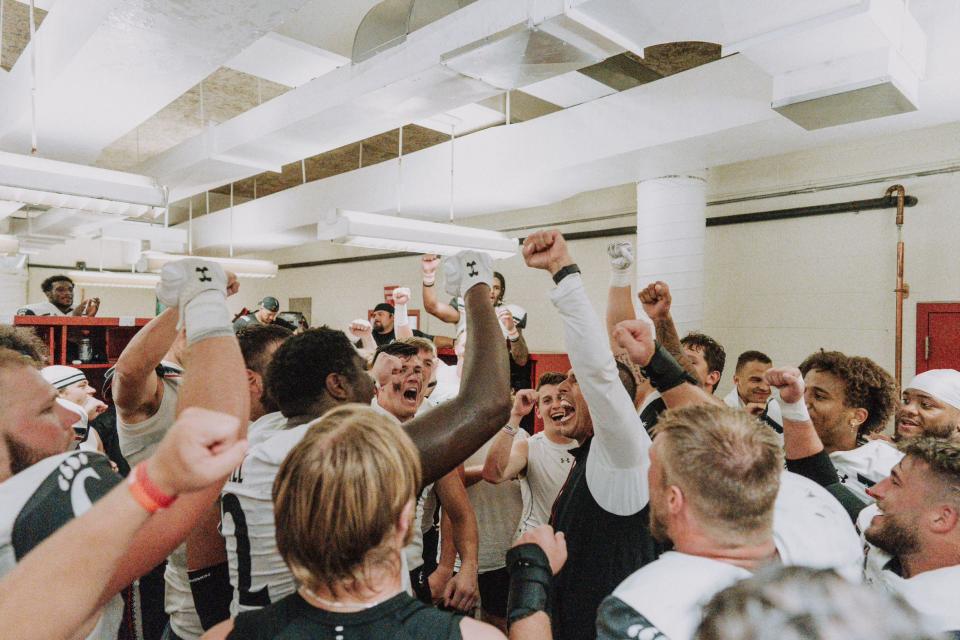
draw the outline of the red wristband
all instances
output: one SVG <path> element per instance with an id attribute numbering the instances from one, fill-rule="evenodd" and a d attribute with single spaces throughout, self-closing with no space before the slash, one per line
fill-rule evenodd
<path id="1" fill-rule="evenodd" d="M 167 508 L 175 502 L 176 496 L 167 495 L 151 481 L 147 473 L 147 460 L 137 465 L 128 477 L 128 486 L 135 500 L 151 514 L 159 510 Z"/>

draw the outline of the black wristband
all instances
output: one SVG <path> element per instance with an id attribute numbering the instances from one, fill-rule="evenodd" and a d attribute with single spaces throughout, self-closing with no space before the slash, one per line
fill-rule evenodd
<path id="1" fill-rule="evenodd" d="M 572 263 L 563 267 L 555 273 L 552 277 L 556 285 L 559 285 L 562 280 L 573 273 L 582 273 L 576 263 Z"/>
<path id="2" fill-rule="evenodd" d="M 676 360 L 660 343 L 656 342 L 656 349 L 650 361 L 645 367 L 641 367 L 641 372 L 660 393 L 668 391 L 686 382 L 696 385 L 696 380 L 690 376 Z"/>
<path id="3" fill-rule="evenodd" d="M 201 623 L 201 627 L 206 631 L 221 622 L 230 618 L 230 607 L 233 594 L 227 561 L 213 566 L 188 572 L 188 577 L 195 608 Z"/>
<path id="4" fill-rule="evenodd" d="M 507 605 L 507 628 L 514 623 L 540 611 L 549 613 L 552 572 L 546 554 L 540 546 L 532 543 L 528 543 L 511 548 L 506 555 L 506 567 L 510 576 L 510 582 Z"/>

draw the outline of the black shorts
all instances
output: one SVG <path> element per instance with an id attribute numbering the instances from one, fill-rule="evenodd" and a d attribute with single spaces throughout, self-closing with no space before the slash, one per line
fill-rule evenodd
<path id="1" fill-rule="evenodd" d="M 500 569 L 479 574 L 478 579 L 482 610 L 496 617 L 505 618 L 507 611 L 507 600 L 509 588 L 509 574 L 506 568 Z"/>

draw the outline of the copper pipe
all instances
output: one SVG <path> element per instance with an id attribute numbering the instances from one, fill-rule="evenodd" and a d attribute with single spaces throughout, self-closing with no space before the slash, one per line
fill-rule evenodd
<path id="1" fill-rule="evenodd" d="M 886 190 L 885 197 L 891 197 L 895 191 L 897 195 L 897 209 L 896 222 L 898 235 L 897 250 L 896 305 L 895 352 L 895 378 L 898 394 L 901 388 L 902 376 L 903 310 L 903 301 L 907 297 L 909 289 L 904 283 L 904 243 L 902 237 L 902 228 L 904 220 L 904 210 L 905 188 L 897 183 Z"/>

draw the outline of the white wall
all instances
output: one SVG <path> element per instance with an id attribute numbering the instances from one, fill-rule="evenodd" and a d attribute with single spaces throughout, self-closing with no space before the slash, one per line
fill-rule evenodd
<path id="1" fill-rule="evenodd" d="M 896 232 L 893 209 L 791 220 L 708 228 L 706 244 L 707 286 L 703 329 L 723 343 L 729 358 L 720 391 L 729 389 L 736 356 L 745 349 L 763 349 L 778 363 L 795 364 L 820 347 L 869 356 L 892 371 Z M 710 169 L 708 201 L 852 182 L 960 165 L 960 123 L 905 134 Z M 906 276 L 912 292 L 905 306 L 904 379 L 914 373 L 916 302 L 960 300 L 960 267 L 955 248 L 960 232 L 960 172 L 899 180 L 921 203 L 905 212 Z M 381 300 L 383 285 L 410 285 L 414 292 L 413 308 L 421 307 L 417 257 L 282 270 L 275 280 L 242 280 L 240 294 L 230 300 L 231 310 L 254 306 L 263 295 L 275 295 L 285 308 L 290 297 L 313 297 L 313 322 L 342 328 Z M 554 205 L 469 219 L 470 224 L 497 229 L 526 229 L 561 222 L 565 230 L 576 231 L 633 225 L 636 206 L 634 185 L 627 185 L 582 195 Z M 536 351 L 564 351 L 560 322 L 547 296 L 552 284 L 546 274 L 525 269 L 519 256 L 497 265 L 507 278 L 507 300 L 527 307 L 530 317 L 527 340 Z M 708 207 L 708 217 L 880 197 L 893 180 L 878 183 Z M 614 237 L 571 242 L 573 257 L 580 264 L 598 315 L 603 313 L 608 275 L 605 247 Z M 148 290 L 88 289 L 88 294 L 103 298 L 103 315 L 153 315 L 153 295 Z M 329 245 L 314 244 L 262 255 L 282 264 L 330 258 Z M 40 300 L 39 282 L 53 271 L 30 269 L 28 301 Z M 422 328 L 429 332 L 451 335 L 452 328 L 427 317 Z M 357 255 L 359 251 L 343 250 L 340 255 Z"/>
<path id="2" fill-rule="evenodd" d="M 869 356 L 891 371 L 893 367 L 895 252 L 896 234 L 893 209 L 821 217 L 707 228 L 707 289 L 703 330 L 724 344 L 729 358 L 720 391 L 729 390 L 736 356 L 747 348 L 764 350 L 778 363 L 795 364 L 820 347 Z M 898 136 L 714 168 L 709 173 L 709 201 L 909 173 L 959 163 L 956 141 L 960 139 L 960 125 L 948 125 Z M 906 280 L 913 290 L 905 305 L 904 379 L 914 373 L 916 302 L 960 300 L 960 261 L 956 260 L 955 239 L 960 236 L 960 172 L 900 180 L 921 203 L 905 212 Z M 420 307 L 419 270 L 416 257 L 283 270 L 275 281 L 246 281 L 239 298 L 250 307 L 263 295 L 276 295 L 285 306 L 288 297 L 312 296 L 314 321 L 342 327 L 381 299 L 384 284 L 413 285 L 415 308 Z M 577 197 L 552 206 L 471 219 L 471 225 L 505 229 L 603 217 L 563 227 L 573 231 L 631 225 L 636 201 L 632 184 Z M 552 285 L 546 274 L 525 269 L 519 256 L 497 264 L 508 280 L 507 300 L 525 306 L 531 314 L 527 340 L 537 351 L 563 351 L 560 322 L 547 296 Z M 892 180 L 874 184 L 708 207 L 708 217 L 880 197 Z M 571 242 L 573 257 L 580 264 L 598 315 L 603 313 L 607 282 L 606 245 L 616 237 Z M 281 263 L 308 260 L 315 249 L 308 246 L 264 255 Z M 450 335 L 450 328 L 428 317 L 423 329 Z"/>

